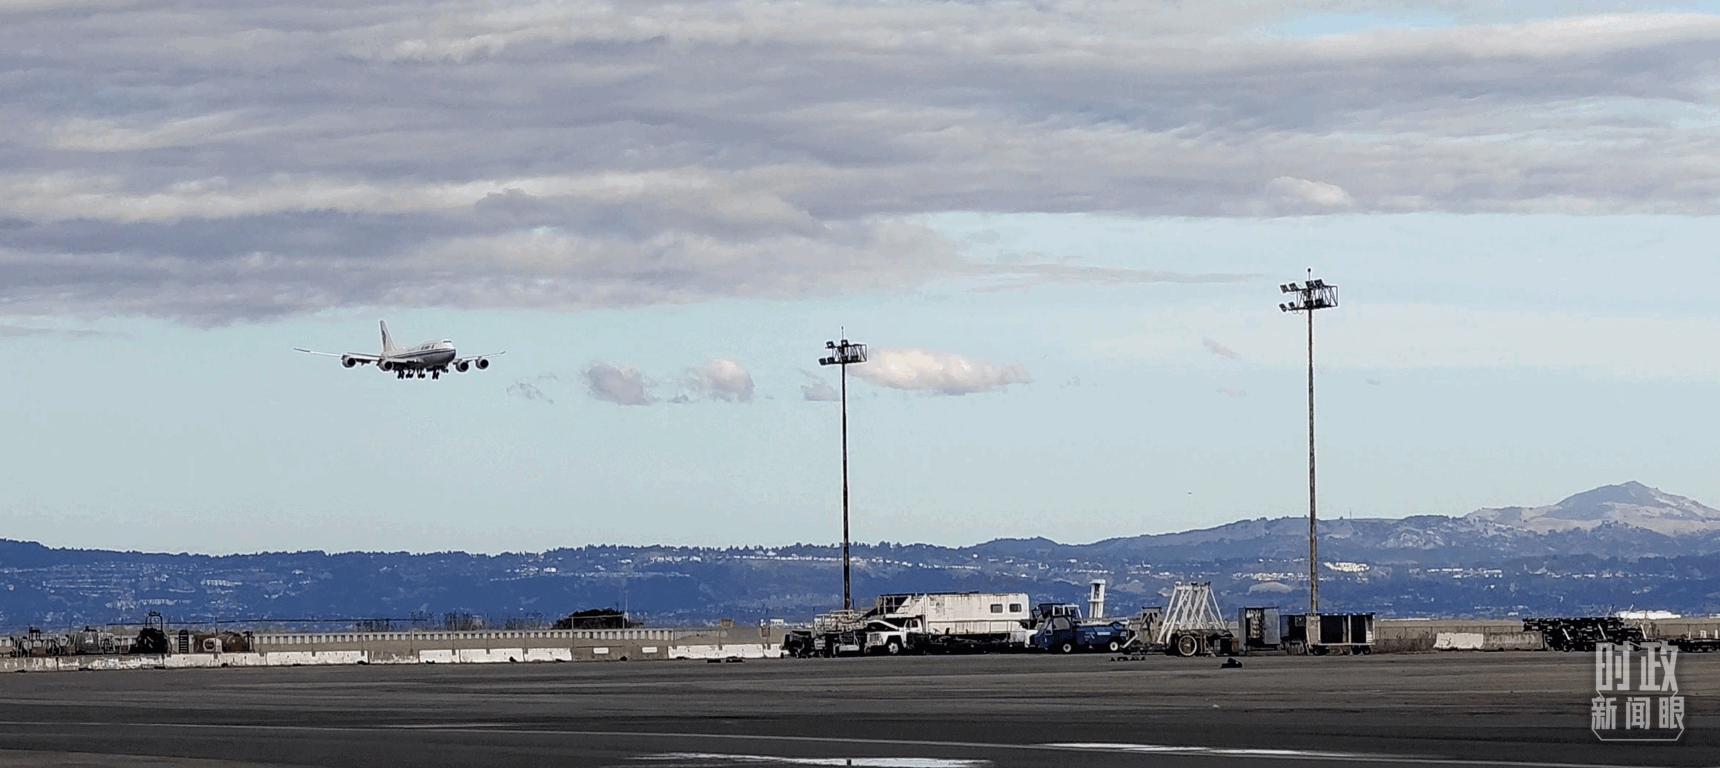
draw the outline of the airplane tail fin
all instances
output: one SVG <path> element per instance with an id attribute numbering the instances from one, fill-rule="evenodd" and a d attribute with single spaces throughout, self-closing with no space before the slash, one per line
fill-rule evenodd
<path id="1" fill-rule="evenodd" d="M 392 353 L 396 348 L 393 342 L 385 321 L 379 321 L 380 325 L 382 342 L 382 350 L 384 354 Z"/>

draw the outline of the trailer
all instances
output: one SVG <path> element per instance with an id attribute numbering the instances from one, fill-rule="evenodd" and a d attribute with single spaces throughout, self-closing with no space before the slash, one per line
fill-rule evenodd
<path id="1" fill-rule="evenodd" d="M 1370 654 L 1375 641 L 1373 613 L 1339 614 L 1287 614 L 1280 617 L 1280 636 L 1284 649 L 1293 654 L 1304 655 L 1324 655 L 1332 653 Z"/>
<path id="2" fill-rule="evenodd" d="M 1068 654 L 1078 651 L 1103 651 L 1116 652 L 1128 645 L 1134 634 L 1126 621 L 1083 620 L 1078 605 L 1063 603 L 1059 604 L 1041 604 L 1034 609 L 1033 630 L 1029 644 L 1034 648 Z"/>
<path id="3" fill-rule="evenodd" d="M 1164 611 L 1151 645 L 1169 654 L 1187 657 L 1202 655 L 1235 655 L 1239 650 L 1236 638 L 1222 617 L 1215 597 L 1209 583 L 1190 583 L 1174 584 L 1170 602 Z"/>
<path id="4" fill-rule="evenodd" d="M 1525 631 L 1541 631 L 1548 649 L 1556 651 L 1571 651 L 1586 652 L 1593 651 L 1596 645 L 1603 642 L 1618 644 L 1644 642 L 1645 636 L 1640 627 L 1629 625 L 1624 619 L 1614 616 L 1597 617 L 1530 618 L 1523 621 Z"/>

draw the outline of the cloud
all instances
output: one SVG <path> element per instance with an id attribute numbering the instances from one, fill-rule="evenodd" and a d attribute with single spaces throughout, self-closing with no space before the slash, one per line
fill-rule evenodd
<path id="1" fill-rule="evenodd" d="M 500 9 L 478 0 L 357 5 L 237 1 L 198 9 L 196 25 L 166 4 L 26 1 L 0 24 L 0 48 L 35 75 L 0 87 L 8 135 L 0 170 L 0 301 L 13 316 L 150 315 L 209 325 L 355 306 L 588 308 L 904 291 L 950 277 L 986 291 L 1065 283 L 1233 282 L 1249 276 L 1055 263 L 1001 264 L 971 255 L 987 238 L 956 242 L 914 222 L 925 215 L 952 211 L 1226 217 L 1416 212 L 1720 214 L 1720 174 L 1712 173 L 1712 52 L 1720 42 L 1720 15 L 1635 13 L 1500 22 L 1495 4 L 1442 4 L 1458 23 L 1434 29 L 1383 29 L 1308 38 L 1259 33 L 1283 21 L 1282 3 L 1136 3 L 751 2 L 586 4 L 528 0 Z"/>
<path id="2" fill-rule="evenodd" d="M 1221 357 L 1233 360 L 1237 360 L 1241 358 L 1237 353 L 1216 341 L 1210 338 L 1202 338 L 1202 345 L 1210 352 Z"/>
<path id="3" fill-rule="evenodd" d="M 907 348 L 874 347 L 869 350 L 868 363 L 850 366 L 850 373 L 875 385 L 904 390 L 934 392 L 947 395 L 963 395 L 1003 389 L 1011 384 L 1031 383 L 1031 379 L 1025 369 L 1018 365 L 999 366 L 970 360 L 960 355 Z"/>
<path id="4" fill-rule="evenodd" d="M 1218 388 L 1217 392 L 1233 398 L 1240 398 L 1248 396 L 1246 390 L 1223 388 Z"/>
<path id="5" fill-rule="evenodd" d="M 754 395 L 754 382 L 749 372 L 733 360 L 717 358 L 688 370 L 688 387 L 701 397 L 728 402 L 750 403 Z"/>
<path id="6" fill-rule="evenodd" d="M 1378 386 L 1383 383 L 1379 380 L 1370 378 L 1366 378 L 1365 382 L 1370 385 Z"/>
<path id="7" fill-rule="evenodd" d="M 810 372 L 802 371 L 806 380 L 801 386 L 801 391 L 804 399 L 808 401 L 834 402 L 840 400 L 840 394 L 838 390 L 820 377 Z"/>
<path id="8" fill-rule="evenodd" d="M 622 405 L 649 405 L 657 400 L 648 393 L 644 375 L 636 368 L 629 366 L 615 366 L 600 362 L 593 362 L 583 371 L 589 386 L 589 393 L 593 398 Z"/>
<path id="9" fill-rule="evenodd" d="M 1347 191 L 1334 184 L 1284 176 L 1271 179 L 1267 186 L 1281 204 L 1283 212 L 1319 212 L 1323 209 L 1338 209 L 1350 207 L 1355 202 Z"/>
<path id="10" fill-rule="evenodd" d="M 535 384 L 527 380 L 521 379 L 509 386 L 507 392 L 511 395 L 517 395 L 526 400 L 540 401 L 550 405 L 554 405 L 554 400 L 549 397 Z"/>

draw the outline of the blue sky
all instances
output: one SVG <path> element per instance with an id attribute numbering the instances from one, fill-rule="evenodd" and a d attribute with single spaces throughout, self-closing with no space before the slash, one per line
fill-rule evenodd
<path id="1" fill-rule="evenodd" d="M 1238 518 L 1305 514 L 1304 325 L 1278 311 L 1278 284 L 1314 274 L 1341 286 L 1341 307 L 1318 316 L 1321 507 L 1330 515 L 1460 514 L 1484 506 L 1544 504 L 1599 484 L 1636 480 L 1702 501 L 1720 500 L 1705 414 L 1720 382 L 1714 303 L 1718 14 L 1708 5 L 1532 7 L 1506 15 L 1493 3 L 1224 3 L 1149 12 L 1133 4 L 812 4 L 790 20 L 772 5 L 739 2 L 615 11 L 535 4 L 302 8 L 294 19 L 243 3 L 174 16 L 152 6 L 42 2 L 11 8 L 0 103 L 19 130 L 0 147 L 0 344 L 11 363 L 6 536 L 68 546 L 224 553 L 281 549 L 525 551 L 593 543 L 774 544 L 839 538 L 838 433 L 834 372 L 815 363 L 840 326 L 875 352 L 849 379 L 855 539 L 965 544 L 1008 535 L 1080 541 L 1214 525 Z M 385 317 L 400 341 L 451 337 L 464 353 L 508 350 L 489 371 L 411 382 L 290 350 L 370 351 Z"/>

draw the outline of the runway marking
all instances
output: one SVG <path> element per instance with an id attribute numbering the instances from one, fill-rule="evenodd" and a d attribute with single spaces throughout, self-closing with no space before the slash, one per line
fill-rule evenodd
<path id="1" fill-rule="evenodd" d="M 403 724 L 372 726 L 312 726 L 152 722 L 33 721 L 0 721 L 0 726 L 50 727 L 133 728 L 181 728 L 185 729 L 339 733 L 353 734 L 409 730 L 480 734 L 549 735 L 652 739 L 661 738 L 773 741 L 796 743 L 825 743 L 834 744 L 1068 752 L 1099 751 L 1178 754 L 1169 750 L 1188 750 L 1188 756 L 1239 757 L 1309 761 L 1392 763 L 1410 765 L 1488 766 L 1495 768 L 1655 768 L 1644 764 L 1603 764 L 1471 759 L 1410 755 L 1325 753 L 1261 749 L 1090 743 L 999 743 L 872 738 L 798 736 L 646 731 L 604 731 L 494 727 L 473 728 L 465 725 Z"/>
<path id="2" fill-rule="evenodd" d="M 679 752 L 638 757 L 639 760 L 724 760 L 737 763 L 824 766 L 853 766 L 857 768 L 983 768 L 992 764 L 990 760 L 978 759 L 907 758 L 799 758 L 776 756 L 740 755 L 712 753 L 691 753 Z"/>

